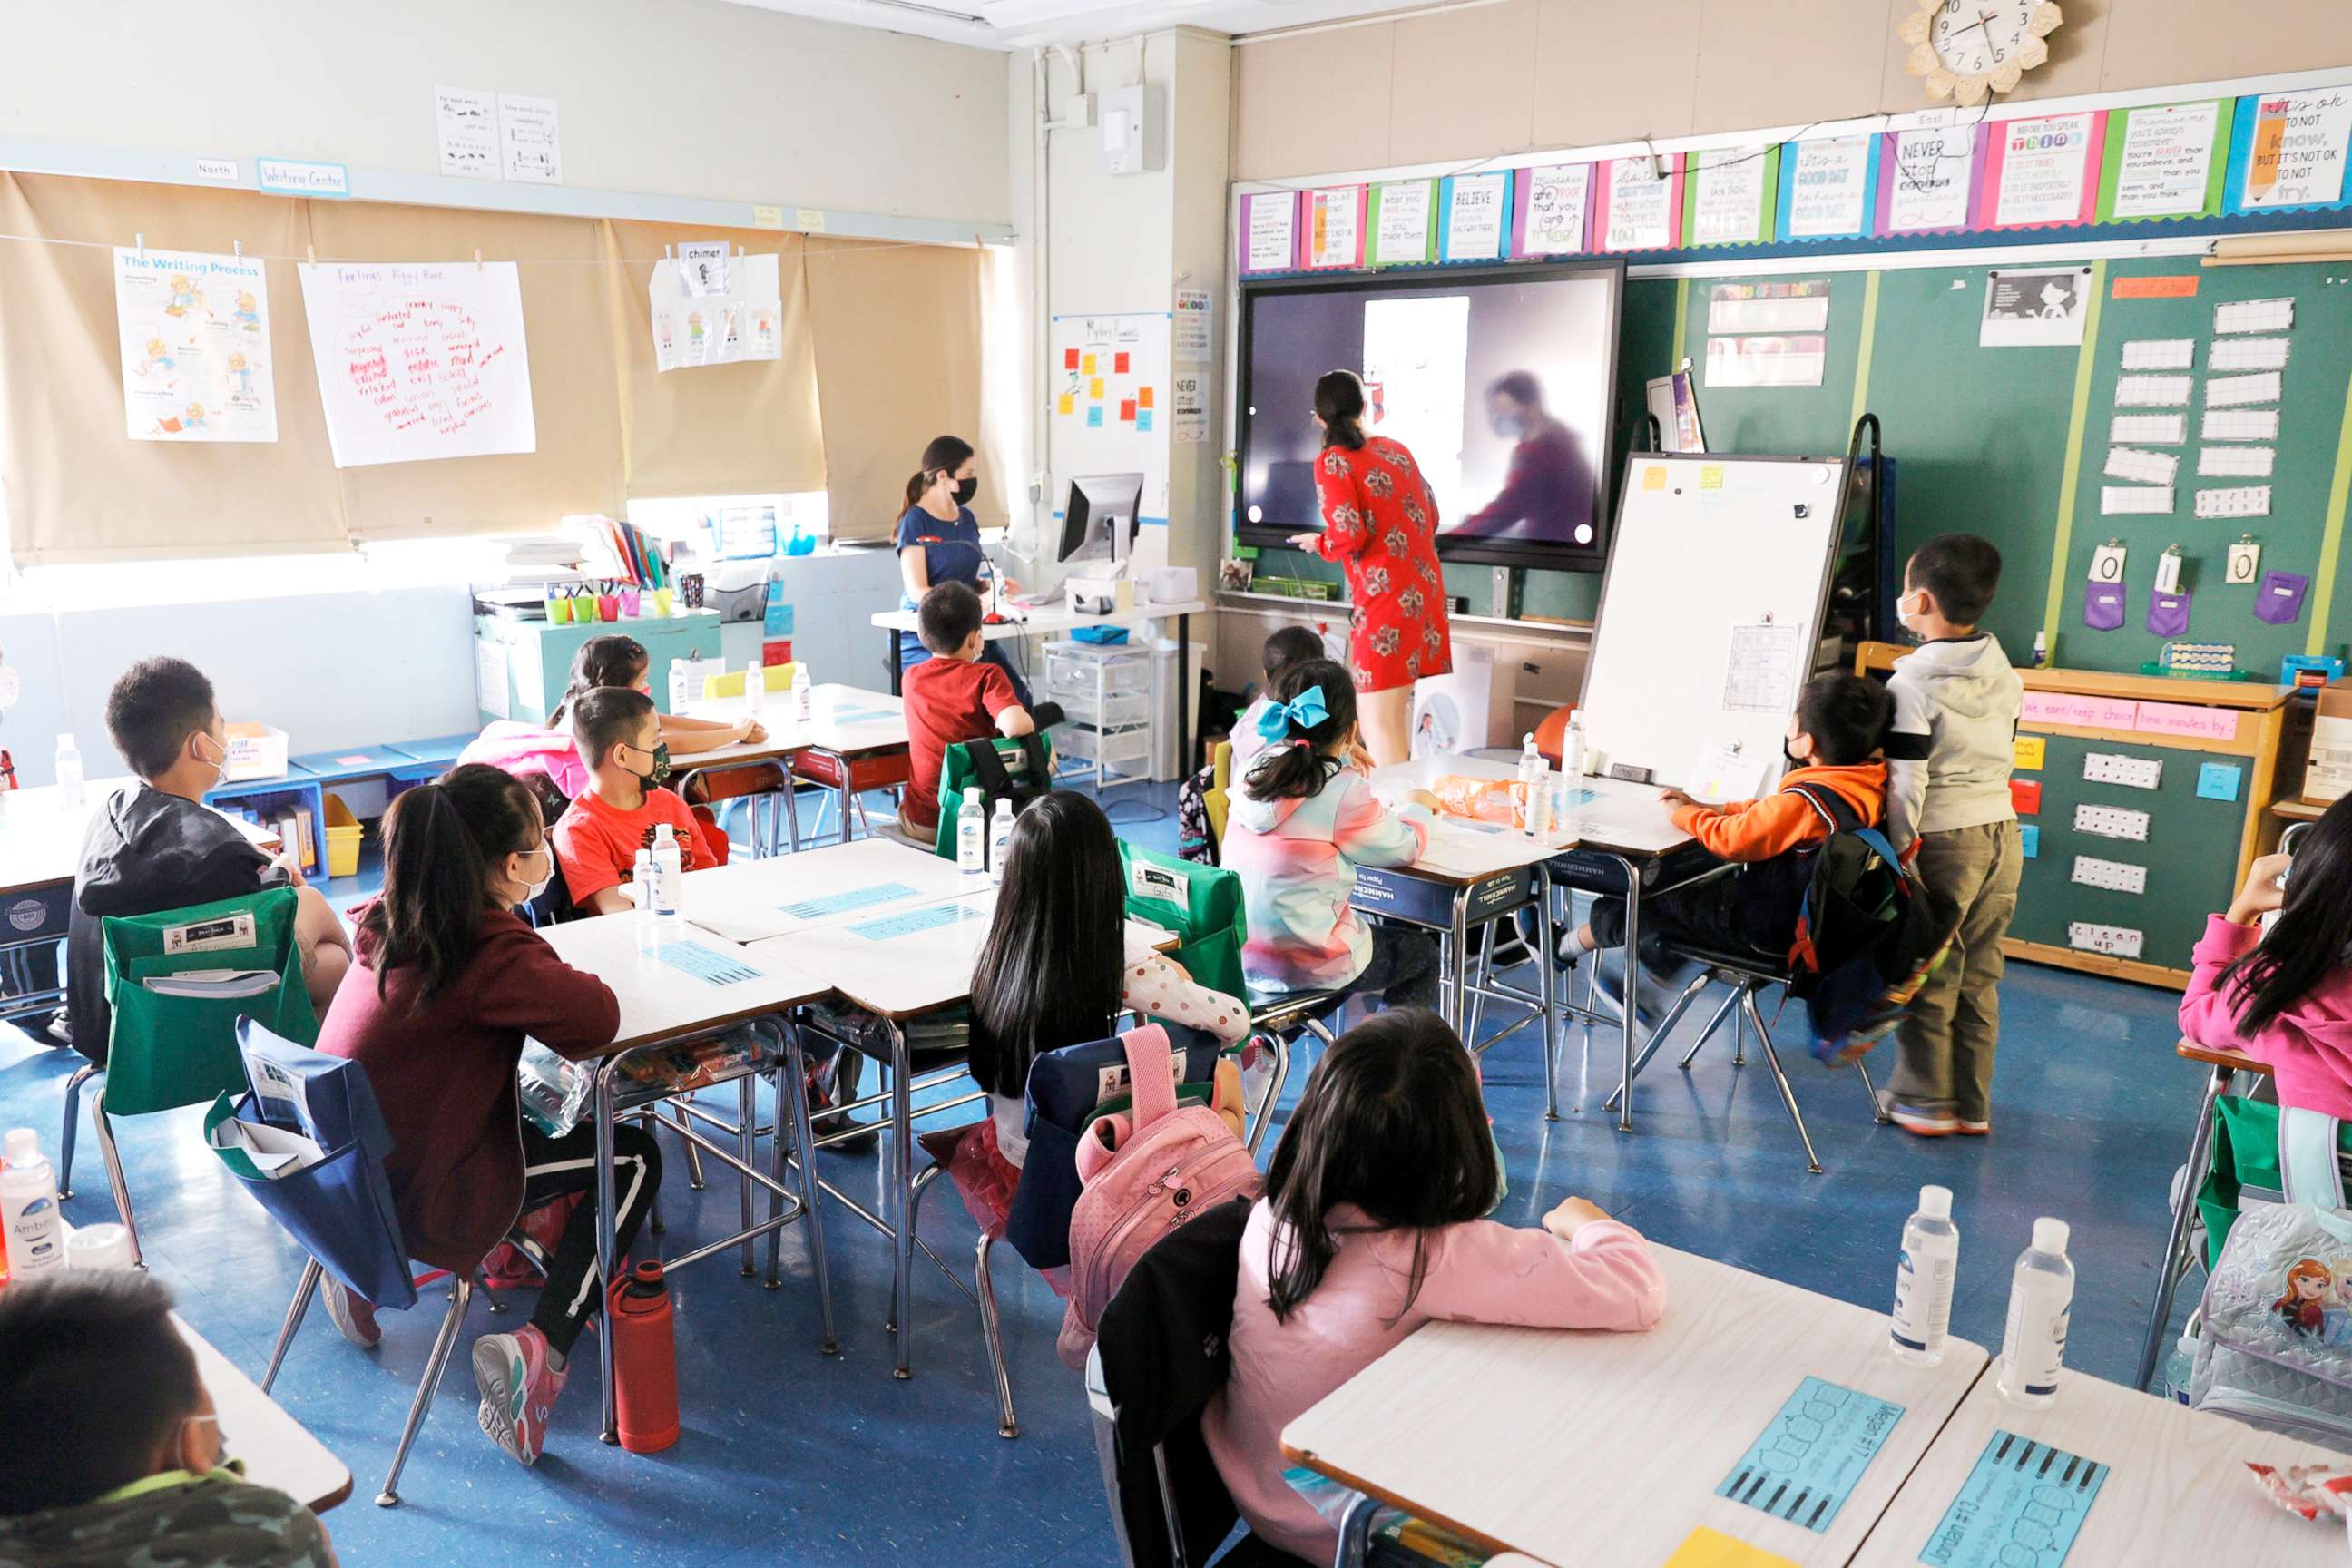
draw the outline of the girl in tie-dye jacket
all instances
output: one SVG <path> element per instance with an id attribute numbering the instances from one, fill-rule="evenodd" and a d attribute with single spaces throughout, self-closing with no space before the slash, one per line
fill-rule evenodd
<path id="1" fill-rule="evenodd" d="M 1244 881 L 1248 936 L 1242 958 L 1251 985 L 1267 991 L 1337 990 L 1380 994 L 1387 1005 L 1436 1006 L 1440 949 L 1430 932 L 1367 923 L 1350 906 L 1359 864 L 1380 867 L 1408 865 L 1423 853 L 1437 802 L 1424 791 L 1412 791 L 1394 814 L 1375 799 L 1367 778 L 1347 762 L 1357 727 L 1354 683 L 1343 666 L 1316 658 L 1285 670 L 1259 722 L 1265 746 L 1231 806 L 1222 861 Z"/>

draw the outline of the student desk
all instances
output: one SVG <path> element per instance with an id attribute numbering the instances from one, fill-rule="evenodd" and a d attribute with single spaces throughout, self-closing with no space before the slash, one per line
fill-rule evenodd
<path id="1" fill-rule="evenodd" d="M 1668 1285 L 1664 1319 L 1649 1333 L 1553 1331 L 1431 1322 L 1286 1426 L 1281 1441 L 1287 1458 L 1486 1545 L 1559 1563 L 1661 1564 L 1701 1524 L 1809 1567 L 1848 1563 L 1988 1362 L 1980 1346 L 1952 1339 L 1938 1367 L 1911 1367 L 1890 1355 L 1885 1316 L 1668 1247 L 1654 1247 Z M 1717 1495 L 1807 1375 L 1904 1407 L 1877 1452 L 1820 1531 Z M 2126 1562 L 2120 1553 L 2079 1562 Z"/>
<path id="2" fill-rule="evenodd" d="M 1078 628 L 1113 626 L 1137 628 L 1171 616 L 1176 621 L 1177 712 L 1180 775 L 1188 775 L 1198 766 L 1192 731 L 1192 696 L 1190 689 L 1189 626 L 1191 615 L 1209 610 L 1208 602 L 1198 598 L 1168 604 L 1139 604 L 1131 609 L 1102 614 L 1085 614 L 1069 609 L 1066 598 L 1029 608 L 1004 602 L 1005 622 L 982 626 L 984 642 L 1028 637 L 1063 637 Z M 875 613 L 870 624 L 886 630 L 892 693 L 900 692 L 903 670 L 899 633 L 919 631 L 918 615 L 911 610 Z"/>
<path id="3" fill-rule="evenodd" d="M 756 715 L 768 733 L 765 741 L 696 755 L 681 773 L 690 773 L 784 761 L 793 777 L 834 788 L 838 794 L 841 843 L 849 842 L 854 795 L 862 792 L 904 784 L 909 777 L 908 738 L 899 697 L 837 684 L 813 687 L 813 718 L 802 723 L 789 693 L 770 692 Z M 696 718 L 735 721 L 751 712 L 747 696 L 691 703 L 687 713 Z M 800 847 L 793 792 L 786 790 L 783 796 L 789 841 L 794 851 Z"/>
<path id="4" fill-rule="evenodd" d="M 347 1500 L 353 1489 L 349 1468 L 174 1312 L 173 1324 L 195 1357 L 198 1373 L 215 1406 L 219 1433 L 227 1457 L 243 1460 L 247 1481 L 284 1492 L 320 1514 Z"/>
<path id="5" fill-rule="evenodd" d="M 955 861 L 886 838 L 869 838 L 806 850 L 786 858 L 742 861 L 688 873 L 684 879 L 683 913 L 689 923 L 732 942 L 753 942 L 785 938 L 809 928 L 872 921 L 925 904 L 985 889 L 985 879 L 966 878 Z"/>
<path id="6" fill-rule="evenodd" d="M 787 1137 L 778 1125 L 771 1173 L 763 1175 L 753 1167 L 752 1080 L 764 1072 L 777 1075 L 778 1115 L 793 1114 L 803 1151 L 812 1145 L 797 1033 L 780 1020 L 792 1009 L 830 993 L 832 987 L 776 955 L 761 955 L 707 933 L 691 931 L 664 939 L 669 942 L 691 942 L 759 974 L 720 983 L 687 973 L 637 946 L 635 917 L 632 914 L 587 919 L 551 926 L 541 933 L 565 963 L 597 976 L 614 991 L 620 1005 L 619 1031 L 596 1065 L 594 1123 L 597 1143 L 598 1261 L 602 1279 L 615 1278 L 614 1139 L 615 1116 L 671 1096 L 625 1083 L 623 1072 L 631 1056 L 750 1027 L 766 1035 L 775 1053 L 730 1075 L 741 1087 L 733 1154 L 681 1124 L 677 1130 L 702 1151 L 734 1167 L 743 1178 L 740 1232 L 664 1261 L 673 1270 L 740 1243 L 744 1274 L 753 1273 L 751 1242 L 761 1235 L 770 1236 L 769 1283 L 775 1283 L 780 1231 L 804 1215 L 824 1319 L 825 1352 L 835 1350 L 826 1266 L 811 1160 L 803 1157 L 797 1194 L 783 1187 Z M 607 1443 L 617 1441 L 611 1334 L 600 1331 L 596 1337 L 602 1384 L 602 1435 Z M 751 1210 L 753 1181 L 771 1190 L 769 1218 L 754 1225 Z"/>
<path id="7" fill-rule="evenodd" d="M 2043 1411 L 2024 1410 L 1998 1394 L 1995 1370 L 1988 1368 L 1950 1418 L 1853 1558 L 1857 1568 L 1912 1568 L 1937 1535 L 1947 1510 L 1998 1431 L 2111 1466 L 2086 1510 L 2064 1560 L 2069 1563 L 2140 1568 L 2210 1568 L 2219 1564 L 2277 1564 L 2341 1560 L 2344 1531 L 2304 1521 L 2271 1505 L 2243 1467 L 2249 1459 L 2275 1466 L 2346 1463 L 2345 1456 L 2069 1371 L 2063 1373 L 2054 1405 Z M 2051 1563 L 2056 1557 L 2046 1551 L 2016 1560 Z"/>

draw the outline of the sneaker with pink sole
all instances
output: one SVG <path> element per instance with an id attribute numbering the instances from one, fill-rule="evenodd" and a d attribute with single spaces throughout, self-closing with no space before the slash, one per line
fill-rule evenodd
<path id="1" fill-rule="evenodd" d="M 550 1348 L 541 1329 L 529 1324 L 513 1333 L 489 1333 L 476 1341 L 471 1357 L 481 1398 L 478 1413 L 479 1426 L 503 1450 L 527 1467 L 534 1464 L 542 1451 L 552 1406 L 567 1381 L 568 1371 L 553 1371 L 549 1363 Z"/>

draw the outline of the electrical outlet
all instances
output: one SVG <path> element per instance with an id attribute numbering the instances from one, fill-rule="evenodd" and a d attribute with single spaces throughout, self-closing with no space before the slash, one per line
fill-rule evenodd
<path id="1" fill-rule="evenodd" d="M 2145 893 L 2147 871 L 2144 866 L 2078 855 L 2073 864 L 2072 881 L 2078 884 L 2137 895 Z"/>
<path id="2" fill-rule="evenodd" d="M 2163 764 L 2161 759 L 2135 757 L 2114 753 L 2089 752 L 2084 755 L 2083 776 L 2086 782 L 2109 784 L 2136 788 L 2151 790 L 2159 788 Z"/>
<path id="3" fill-rule="evenodd" d="M 2068 925 L 2069 945 L 2074 949 L 2126 958 L 2138 958 L 2142 952 L 2143 932 L 2139 930 L 2077 921 Z"/>
<path id="4" fill-rule="evenodd" d="M 2074 826 L 2076 831 L 2098 837 L 2144 842 L 2147 841 L 2150 817 L 2147 812 L 2121 807 L 2081 803 L 2074 808 Z"/>

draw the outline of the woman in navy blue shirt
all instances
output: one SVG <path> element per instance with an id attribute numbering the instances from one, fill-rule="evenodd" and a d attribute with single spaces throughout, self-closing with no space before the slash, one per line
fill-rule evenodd
<path id="1" fill-rule="evenodd" d="M 986 598 L 988 578 L 1010 592 L 1016 584 L 998 575 L 983 553 L 978 523 L 968 505 L 979 489 L 973 447 L 957 437 L 944 436 L 933 439 L 923 452 L 920 469 L 907 481 L 907 507 L 899 520 L 896 540 L 904 586 L 901 609 L 912 612 L 930 587 L 945 582 L 961 582 Z M 1004 657 L 1001 642 L 984 643 L 983 658 L 1005 670 L 1023 706 L 1030 706 L 1031 696 L 1025 678 Z M 930 657 L 915 632 L 899 632 L 901 669 L 908 669 Z"/>

